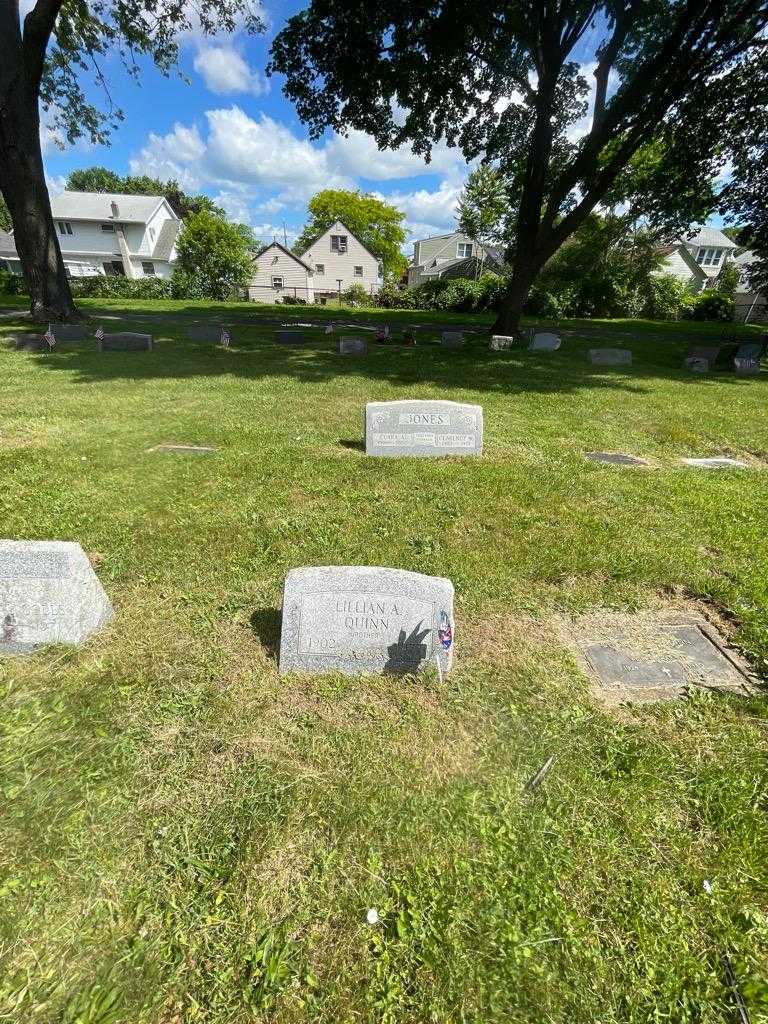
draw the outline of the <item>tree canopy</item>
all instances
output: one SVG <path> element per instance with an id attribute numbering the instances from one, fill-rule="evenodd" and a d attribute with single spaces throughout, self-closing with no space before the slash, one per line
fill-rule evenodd
<path id="1" fill-rule="evenodd" d="M 370 133 L 383 149 L 407 144 L 427 158 L 438 141 L 459 146 L 468 159 L 480 157 L 498 167 L 510 181 L 512 279 L 496 329 L 515 331 L 529 289 L 546 261 L 612 191 L 640 195 L 645 191 L 664 209 L 665 173 L 684 183 L 684 202 L 694 206 L 701 182 L 715 178 L 727 161 L 733 94 L 759 94 L 768 81 L 764 64 L 768 0 L 493 0 L 489 3 L 383 0 L 360 17 L 355 0 L 312 0 L 308 8 L 291 17 L 272 43 L 270 71 L 286 75 L 285 91 L 314 137 L 331 128 L 342 133 L 352 127 Z M 657 150 L 647 149 L 645 165 L 637 155 L 655 142 Z"/>
<path id="2" fill-rule="evenodd" d="M 191 215 L 185 220 L 177 242 L 177 264 L 175 273 L 184 281 L 184 290 L 189 293 L 216 300 L 224 300 L 231 297 L 234 290 L 247 284 L 252 274 L 252 266 L 248 246 L 238 227 L 227 223 L 219 217 L 206 210 Z"/>
<path id="3" fill-rule="evenodd" d="M 509 210 L 509 202 L 507 194 L 507 184 L 502 174 L 490 165 L 481 165 L 469 175 L 458 201 L 457 210 L 457 225 L 459 230 L 483 247 L 502 242 L 505 225 Z"/>
<path id="4" fill-rule="evenodd" d="M 337 220 L 342 221 L 346 226 L 382 263 L 385 276 L 399 278 L 408 264 L 400 249 L 406 240 L 406 233 L 402 225 L 405 215 L 393 206 L 370 194 L 359 191 L 337 190 L 328 189 L 316 193 L 308 203 L 309 218 L 293 248 L 296 254 L 300 255 L 308 249 L 316 239 Z"/>

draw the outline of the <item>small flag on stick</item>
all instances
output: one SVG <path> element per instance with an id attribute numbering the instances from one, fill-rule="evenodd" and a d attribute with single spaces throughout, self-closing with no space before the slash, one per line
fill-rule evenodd
<path id="1" fill-rule="evenodd" d="M 56 343 L 55 337 L 52 331 L 50 323 L 46 332 L 43 337 L 43 340 L 48 346 L 49 351 L 52 350 Z"/>
<path id="2" fill-rule="evenodd" d="M 100 326 L 95 333 L 95 337 L 98 342 L 102 342 L 104 338 L 104 331 Z"/>
<path id="3" fill-rule="evenodd" d="M 221 333 L 220 340 L 220 344 L 224 347 L 229 347 L 231 339 L 230 333 L 224 328 L 222 328 Z"/>

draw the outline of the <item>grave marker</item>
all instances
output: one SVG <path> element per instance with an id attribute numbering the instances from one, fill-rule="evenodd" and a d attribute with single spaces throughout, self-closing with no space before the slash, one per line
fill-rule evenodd
<path id="1" fill-rule="evenodd" d="M 372 402 L 365 406 L 365 432 L 366 454 L 374 456 L 402 456 L 435 457 L 450 455 L 481 455 L 483 440 L 483 411 L 481 406 L 442 400 L 401 400 L 389 402 Z"/>
<path id="2" fill-rule="evenodd" d="M 513 336 L 492 335 L 490 341 L 490 349 L 493 351 L 502 351 L 512 349 L 515 345 L 515 337 Z"/>
<path id="3" fill-rule="evenodd" d="M 293 345 L 306 343 L 307 339 L 306 335 L 302 332 L 292 331 L 277 331 L 275 334 L 275 338 L 278 344 Z"/>
<path id="4" fill-rule="evenodd" d="M 696 468 L 710 469 L 749 468 L 748 463 L 728 457 L 708 457 L 706 458 L 684 458 L 680 460 L 683 464 Z"/>
<path id="5" fill-rule="evenodd" d="M 718 345 L 716 346 L 694 346 L 690 347 L 683 361 L 683 367 L 694 372 L 703 373 L 707 372 L 714 367 L 721 350 L 722 346 Z"/>
<path id="6" fill-rule="evenodd" d="M 50 352 L 49 344 L 44 340 L 42 335 L 29 332 L 12 336 L 13 337 L 15 349 L 19 351 L 40 352 Z"/>
<path id="7" fill-rule="evenodd" d="M 223 335 L 228 335 L 231 341 L 231 331 L 219 324 L 198 324 L 187 327 L 187 338 L 192 341 L 218 344 L 222 342 Z"/>
<path id="8" fill-rule="evenodd" d="M 81 324 L 74 324 L 52 323 L 51 328 L 57 343 L 69 341 L 83 341 L 87 340 L 85 326 Z"/>
<path id="9" fill-rule="evenodd" d="M 153 347 L 153 336 L 149 334 L 130 332 L 102 333 L 100 338 L 97 332 L 97 343 L 99 352 L 110 351 L 151 351 Z"/>
<path id="10" fill-rule="evenodd" d="M 448 348 L 461 348 L 464 344 L 464 336 L 463 332 L 456 332 L 448 331 L 442 333 L 441 340 L 441 346 Z"/>
<path id="11" fill-rule="evenodd" d="M 647 461 L 641 458 L 623 453 L 593 451 L 585 453 L 585 457 L 595 462 L 606 464 L 624 466 L 648 466 Z"/>
<path id="12" fill-rule="evenodd" d="M 438 659 L 442 673 L 449 671 L 452 663 L 454 632 L 453 608 L 454 588 L 449 580 L 396 569 L 377 567 L 329 567 L 296 568 L 288 573 L 284 584 L 279 668 L 281 673 L 292 671 L 386 674 L 404 674 L 419 671 Z"/>
<path id="13" fill-rule="evenodd" d="M 561 347 L 562 341 L 560 337 L 551 333 L 546 332 L 542 332 L 534 335 L 528 347 L 530 351 L 537 351 L 550 352 L 558 350 Z"/>
<path id="14" fill-rule="evenodd" d="M 734 357 L 734 368 L 737 375 L 756 375 L 761 373 L 761 364 L 760 362 L 764 347 L 763 343 L 746 343 L 739 346 Z"/>
<path id="15" fill-rule="evenodd" d="M 588 353 L 589 362 L 594 365 L 609 365 L 613 366 L 628 365 L 632 365 L 632 354 L 630 350 L 615 348 L 601 348 L 597 349 L 590 349 Z"/>
<path id="16" fill-rule="evenodd" d="M 0 540 L 0 655 L 30 653 L 42 645 L 54 643 L 81 644 L 114 615 L 110 602 L 80 545 L 69 542 Z"/>
<path id="17" fill-rule="evenodd" d="M 339 353 L 346 355 L 366 355 L 368 350 L 367 341 L 361 338 L 349 336 L 341 336 L 339 343 Z"/>

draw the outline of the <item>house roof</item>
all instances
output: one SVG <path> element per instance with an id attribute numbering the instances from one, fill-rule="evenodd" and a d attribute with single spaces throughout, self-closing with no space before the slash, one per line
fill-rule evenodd
<path id="1" fill-rule="evenodd" d="M 66 191 L 51 199 L 51 208 L 54 219 L 65 218 L 76 220 L 99 221 L 115 220 L 121 223 L 146 223 L 165 200 L 163 196 L 152 196 Z M 112 208 L 113 202 L 117 207 L 117 215 Z"/>
<path id="2" fill-rule="evenodd" d="M 309 272 L 312 273 L 312 267 L 310 266 L 284 246 L 274 240 L 256 253 L 253 258 L 254 262 L 260 258 L 267 251 L 272 248 L 277 248 L 285 254 L 297 262 Z"/>
<path id="3" fill-rule="evenodd" d="M 740 253 L 733 256 L 733 262 L 744 267 L 748 266 L 757 261 L 758 257 L 755 253 L 749 250 L 745 250 Z"/>
<path id="4" fill-rule="evenodd" d="M 152 255 L 153 259 L 165 261 L 169 261 L 176 240 L 181 229 L 181 225 L 179 221 L 169 219 L 163 223 L 158 235 Z"/>
<path id="5" fill-rule="evenodd" d="M 346 225 L 338 219 L 326 229 L 309 245 L 305 249 L 303 254 L 307 252 L 323 238 L 330 233 L 335 231 L 337 228 L 341 228 L 349 235 L 355 239 L 358 243 L 368 254 L 371 258 L 380 262 L 378 257 L 376 257 Z"/>
<path id="6" fill-rule="evenodd" d="M 692 237 L 686 237 L 684 240 L 686 245 L 697 247 L 716 247 L 730 249 L 735 249 L 739 247 L 719 229 L 711 226 L 704 226 L 696 231 Z"/>
<path id="7" fill-rule="evenodd" d="M 697 262 L 693 255 L 692 250 L 687 243 L 678 242 L 661 247 L 660 254 L 666 258 L 676 251 L 695 274 L 703 279 L 708 276 L 701 266 Z"/>

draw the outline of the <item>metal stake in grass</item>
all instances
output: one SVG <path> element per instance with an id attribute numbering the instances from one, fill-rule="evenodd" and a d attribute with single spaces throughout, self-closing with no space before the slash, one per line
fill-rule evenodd
<path id="1" fill-rule="evenodd" d="M 435 661 L 439 682 L 442 686 L 443 680 L 443 675 L 441 666 L 440 662 L 439 653 L 435 652 Z"/>
<path id="2" fill-rule="evenodd" d="M 733 967 L 729 957 L 727 953 L 723 953 L 721 958 L 727 983 L 731 991 L 740 1024 L 750 1024 L 750 1018 L 747 1007 L 741 994 Z"/>
<path id="3" fill-rule="evenodd" d="M 556 759 L 556 755 L 552 753 L 536 773 L 526 784 L 524 788 L 524 792 L 532 792 L 542 783 L 554 764 Z"/>

